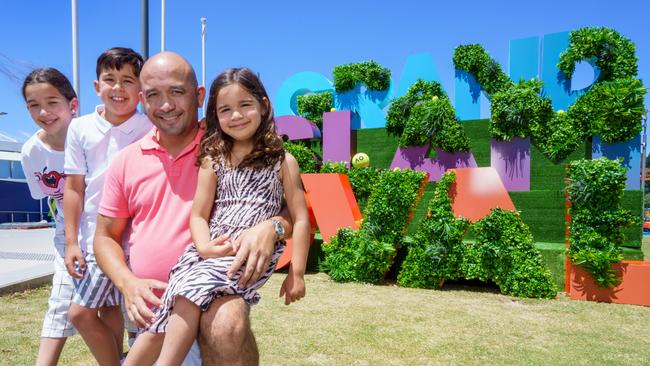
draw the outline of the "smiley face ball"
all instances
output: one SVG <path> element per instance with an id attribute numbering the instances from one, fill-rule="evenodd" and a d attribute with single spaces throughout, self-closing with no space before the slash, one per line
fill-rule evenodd
<path id="1" fill-rule="evenodd" d="M 358 153 L 353 156 L 352 161 L 352 166 L 356 168 L 364 168 L 369 166 L 369 158 L 367 154 L 363 153 Z"/>

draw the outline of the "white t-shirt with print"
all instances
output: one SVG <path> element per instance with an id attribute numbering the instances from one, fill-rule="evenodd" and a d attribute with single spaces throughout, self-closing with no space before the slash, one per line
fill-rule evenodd
<path id="1" fill-rule="evenodd" d="M 39 200 L 46 197 L 55 201 L 55 232 L 54 243 L 56 247 L 65 247 L 65 243 L 63 219 L 63 192 L 65 184 L 64 163 L 64 152 L 53 150 L 42 141 L 37 135 L 43 131 L 38 131 L 27 140 L 23 145 L 21 151 L 21 157 L 23 170 L 32 198 Z"/>
<path id="2" fill-rule="evenodd" d="M 94 112 L 78 118 L 73 119 L 68 129 L 65 147 L 65 159 L 64 170 L 66 175 L 84 175 L 85 187 L 84 203 L 79 225 L 79 245 L 84 252 L 93 253 L 92 243 L 94 235 L 98 209 L 100 204 L 105 172 L 111 161 L 120 150 L 143 137 L 153 127 L 146 116 L 138 111 L 129 119 L 118 126 L 114 126 L 100 115 L 105 107 L 99 104 Z"/>

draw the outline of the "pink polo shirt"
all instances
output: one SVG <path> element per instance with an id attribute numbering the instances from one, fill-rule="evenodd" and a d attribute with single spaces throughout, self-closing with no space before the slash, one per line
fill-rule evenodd
<path id="1" fill-rule="evenodd" d="M 167 281 L 169 272 L 191 240 L 189 225 L 189 219 L 197 182 L 198 168 L 195 164 L 204 130 L 199 130 L 193 141 L 175 158 L 171 158 L 167 152 L 157 141 L 157 128 L 154 127 L 151 132 L 135 143 L 122 150 L 109 167 L 106 174 L 102 198 L 98 212 L 105 216 L 117 218 L 130 218 L 131 222 L 122 243 L 130 252 L 130 266 L 136 276 Z"/>

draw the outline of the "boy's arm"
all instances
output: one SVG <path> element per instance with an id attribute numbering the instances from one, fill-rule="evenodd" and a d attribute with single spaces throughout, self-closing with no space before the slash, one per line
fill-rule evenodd
<path id="1" fill-rule="evenodd" d="M 306 263 L 308 252 L 310 228 L 309 217 L 303 187 L 299 173 L 300 171 L 297 161 L 291 154 L 287 153 L 281 172 L 283 179 L 283 186 L 287 203 L 294 225 L 293 224 L 294 234 L 292 240 L 292 255 L 289 273 L 280 290 L 280 296 L 285 295 L 285 304 L 289 304 L 302 298 L 305 294 L 304 274 L 306 269 Z"/>
<path id="2" fill-rule="evenodd" d="M 199 170 L 196 189 L 191 212 L 189 224 L 193 242 L 196 247 L 199 254 L 204 258 L 219 257 L 235 254 L 230 243 L 226 243 L 228 236 L 222 236 L 214 240 L 209 239 L 211 236 L 208 222 L 214 203 L 214 199 L 217 187 L 217 179 L 213 167 L 212 159 L 206 157 L 203 161 Z"/>
<path id="3" fill-rule="evenodd" d="M 64 204 L 64 221 L 66 246 L 65 265 L 70 275 L 76 278 L 82 278 L 85 267 L 85 262 L 80 248 L 78 242 L 78 232 L 81 213 L 83 210 L 83 205 L 85 193 L 85 176 L 74 174 L 66 175 L 66 178 L 63 200 Z M 79 264 L 79 271 L 74 267 L 75 262 Z"/>
<path id="4" fill-rule="evenodd" d="M 84 206 L 85 190 L 85 175 L 87 172 L 87 168 L 84 150 L 82 140 L 79 121 L 76 119 L 71 122 L 66 136 L 64 170 L 66 177 L 63 202 L 64 204 L 64 221 L 66 248 L 65 265 L 70 275 L 76 278 L 82 278 L 85 267 L 85 262 L 80 248 L 78 244 L 78 232 L 81 214 Z M 79 265 L 80 272 L 78 272 L 74 265 L 76 261 Z"/>
<path id="5" fill-rule="evenodd" d="M 140 327 L 147 327 L 151 322 L 155 314 L 147 307 L 147 302 L 157 307 L 163 304 L 161 300 L 153 293 L 152 289 L 166 289 L 166 283 L 153 279 L 143 279 L 136 277 L 127 265 L 123 249 L 120 243 L 129 222 L 129 218 L 114 218 L 99 214 L 94 241 L 94 250 L 98 265 L 113 282 L 124 296 L 126 310 L 131 321 Z"/>

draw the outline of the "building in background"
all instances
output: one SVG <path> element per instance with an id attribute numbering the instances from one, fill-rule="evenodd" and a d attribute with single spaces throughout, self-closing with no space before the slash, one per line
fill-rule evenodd
<path id="1" fill-rule="evenodd" d="M 0 136 L 0 223 L 9 223 L 38 222 L 44 220 L 51 220 L 48 214 L 48 206 L 45 199 L 39 200 L 35 200 L 31 197 L 22 167 L 21 163 L 20 154 L 22 143 L 9 140 Z"/>

